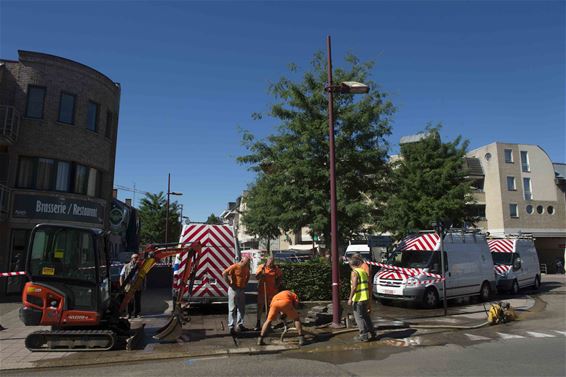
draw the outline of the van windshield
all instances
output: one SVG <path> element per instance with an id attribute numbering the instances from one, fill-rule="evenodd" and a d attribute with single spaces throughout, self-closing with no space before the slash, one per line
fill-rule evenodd
<path id="1" fill-rule="evenodd" d="M 407 250 L 403 251 L 397 251 L 389 258 L 388 263 L 394 266 L 406 268 L 429 268 L 433 254 L 433 251 L 416 251 Z"/>
<path id="2" fill-rule="evenodd" d="M 493 263 L 496 265 L 512 265 L 513 259 L 513 253 L 498 252 L 494 252 L 492 253 Z"/>

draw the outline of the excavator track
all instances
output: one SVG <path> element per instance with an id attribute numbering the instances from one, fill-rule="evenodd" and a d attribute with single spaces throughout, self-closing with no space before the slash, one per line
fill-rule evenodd
<path id="1" fill-rule="evenodd" d="M 25 340 L 25 345 L 27 349 L 33 352 L 52 352 L 71 351 L 75 352 L 102 351 L 112 349 L 116 343 L 117 339 L 117 334 L 110 330 L 43 330 L 34 332 L 28 335 Z"/>

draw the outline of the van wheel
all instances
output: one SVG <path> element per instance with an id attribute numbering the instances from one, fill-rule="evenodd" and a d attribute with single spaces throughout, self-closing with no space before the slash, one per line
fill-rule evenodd
<path id="1" fill-rule="evenodd" d="M 517 295 L 519 292 L 519 286 L 517 280 L 514 280 L 512 284 L 511 290 L 510 293 L 514 295 Z"/>
<path id="2" fill-rule="evenodd" d="M 434 288 L 430 287 L 425 290 L 425 291 L 423 299 L 423 304 L 425 308 L 429 308 L 429 309 L 438 307 L 439 301 L 439 297 L 437 292 Z"/>
<path id="3" fill-rule="evenodd" d="M 481 287 L 480 292 L 480 300 L 483 302 L 489 301 L 489 300 L 491 296 L 491 288 L 488 282 L 484 282 Z"/>
<path id="4" fill-rule="evenodd" d="M 533 290 L 538 290 L 540 287 L 541 283 L 540 276 L 538 275 L 536 275 L 533 287 L 535 289 Z"/>

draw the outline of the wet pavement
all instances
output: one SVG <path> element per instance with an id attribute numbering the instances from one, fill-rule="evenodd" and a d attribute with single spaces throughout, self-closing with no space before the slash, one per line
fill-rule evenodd
<path id="1" fill-rule="evenodd" d="M 1 314 L 0 323 L 8 329 L 0 332 L 0 370 L 105 364 L 177 358 L 218 356 L 227 355 L 248 355 L 285 352 L 286 357 L 337 363 L 350 363 L 368 358 L 379 360 L 416 347 L 425 347 L 448 344 L 474 345 L 479 341 L 503 339 L 508 330 L 513 328 L 513 324 L 469 330 L 434 328 L 434 326 L 475 326 L 485 321 L 485 310 L 490 307 L 473 301 L 461 302 L 449 302 L 448 316 L 444 317 L 443 308 L 426 310 L 403 306 L 384 306 L 374 302 L 373 309 L 373 319 L 379 330 L 377 340 L 366 343 L 360 343 L 353 340 L 356 330 L 306 327 L 310 344 L 299 348 L 292 333 L 281 342 L 281 330 L 272 333 L 266 347 L 255 346 L 257 332 L 240 333 L 237 346 L 227 333 L 226 324 L 226 305 L 216 305 L 200 308 L 194 308 L 191 321 L 184 332 L 182 341 L 166 344 L 159 343 L 150 337 L 167 321 L 171 302 L 167 300 L 168 290 L 144 292 L 143 307 L 144 318 L 132 320 L 134 325 L 145 324 L 145 339 L 141 349 L 130 351 L 84 352 L 30 352 L 25 349 L 23 340 L 27 334 L 39 329 L 23 326 L 17 317 L 18 304 L 0 304 Z M 502 296 L 498 298 L 510 302 L 524 320 L 544 310 L 544 303 L 533 292 L 525 291 L 521 295 L 508 299 Z M 252 297 L 248 300 L 246 322 L 246 327 L 254 327 L 256 315 Z M 552 294 L 554 287 L 564 285 L 559 279 L 557 283 L 547 282 L 542 289 L 542 293 Z M 404 322 L 420 328 L 395 328 Z M 301 311 L 306 312 L 314 303 L 305 306 Z M 524 332 L 520 337 L 530 336 Z"/>

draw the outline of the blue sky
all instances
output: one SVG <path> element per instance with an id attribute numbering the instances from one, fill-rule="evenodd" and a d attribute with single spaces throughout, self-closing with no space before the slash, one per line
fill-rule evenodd
<path id="1" fill-rule="evenodd" d="M 398 109 L 389 141 L 395 154 L 400 137 L 423 130 L 428 122 L 443 123 L 442 135 L 447 140 L 461 135 L 469 140 L 471 149 L 496 141 L 540 145 L 554 162 L 565 162 L 565 52 L 565 1 L 513 1 L 491 2 L 472 1 L 258 2 L 145 2 L 125 1 L 29 2 L 0 0 L 0 58 L 17 59 L 17 49 L 46 52 L 80 62 L 99 70 L 122 85 L 115 184 L 152 192 L 167 191 L 167 173 L 172 173 L 172 190 L 185 193 L 179 200 L 190 219 L 203 222 L 210 213 L 218 214 L 253 181 L 254 176 L 234 160 L 244 153 L 238 128 L 246 128 L 261 137 L 271 133 L 275 124 L 272 120 L 253 121 L 250 114 L 267 110 L 272 100 L 267 92 L 268 85 L 287 73 L 287 65 L 292 62 L 306 68 L 316 50 L 325 51 L 325 35 L 332 35 L 334 66 L 340 66 L 343 55 L 350 51 L 363 60 L 375 60 L 373 78 L 387 92 Z M 132 193 L 120 192 L 120 198 L 131 197 Z"/>

